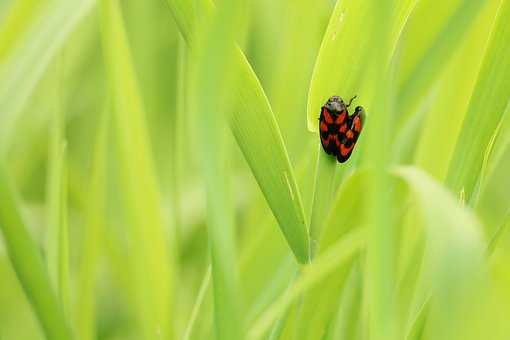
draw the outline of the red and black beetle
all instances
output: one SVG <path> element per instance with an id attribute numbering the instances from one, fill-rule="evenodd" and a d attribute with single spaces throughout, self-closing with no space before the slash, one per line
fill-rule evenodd
<path id="1" fill-rule="evenodd" d="M 356 96 L 350 99 L 349 103 L 346 106 L 341 98 L 337 96 L 333 96 L 322 106 L 319 120 L 319 127 L 321 143 L 323 148 L 326 153 L 335 156 L 340 163 L 347 161 L 353 150 L 363 127 L 365 114 L 363 109 L 360 105 L 355 108 L 354 114 L 349 115 L 348 108 Z"/>

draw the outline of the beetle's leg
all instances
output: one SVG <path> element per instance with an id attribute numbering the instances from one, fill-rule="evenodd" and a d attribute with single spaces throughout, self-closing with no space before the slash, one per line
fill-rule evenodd
<path id="1" fill-rule="evenodd" d="M 348 108 L 351 104 L 353 100 L 358 96 L 356 94 L 355 96 L 351 98 L 349 102 L 346 106 Z"/>

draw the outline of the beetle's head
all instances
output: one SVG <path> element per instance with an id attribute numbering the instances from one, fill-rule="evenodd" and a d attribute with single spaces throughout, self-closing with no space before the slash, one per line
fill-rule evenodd
<path id="1" fill-rule="evenodd" d="M 326 108 L 329 112 L 334 113 L 338 113 L 343 111 L 346 110 L 346 106 L 344 102 L 341 97 L 336 96 L 332 96 L 334 97 L 329 98 L 325 105 Z"/>

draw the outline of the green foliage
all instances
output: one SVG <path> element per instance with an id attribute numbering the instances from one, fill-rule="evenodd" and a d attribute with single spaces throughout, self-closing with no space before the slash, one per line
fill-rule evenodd
<path id="1" fill-rule="evenodd" d="M 510 329 L 505 317 L 510 313 L 510 190 L 510 1 L 430 0 L 357 1 L 187 0 L 147 1 L 8 0 L 0 5 L 0 339 L 313 339 L 506 339 Z M 343 165 L 323 152 L 317 133 L 319 109 L 332 94 L 354 100 L 368 112 L 363 131 L 351 158 Z"/>

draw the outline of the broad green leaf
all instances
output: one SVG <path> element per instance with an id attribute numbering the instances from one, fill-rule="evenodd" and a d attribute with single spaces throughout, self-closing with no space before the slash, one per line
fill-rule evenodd
<path id="1" fill-rule="evenodd" d="M 395 16 L 395 20 L 388 20 L 383 23 L 377 21 L 377 7 L 374 2 L 364 0 L 360 1 L 337 1 L 322 42 L 312 76 L 308 98 L 307 115 L 308 131 L 316 132 L 318 128 L 317 120 L 319 116 L 321 107 L 332 95 L 340 95 L 345 101 L 357 94 L 353 106 L 362 105 L 369 114 L 373 111 L 371 102 L 374 89 L 379 85 L 372 75 L 367 73 L 370 68 L 369 64 L 373 63 L 374 55 L 370 52 L 373 50 L 374 32 L 378 25 L 382 27 L 389 27 L 390 33 L 390 44 L 389 49 L 381 52 L 388 61 L 392 54 L 394 46 L 400 36 L 402 28 L 416 0 L 399 1 L 391 14 Z M 376 67 L 386 71 L 385 62 L 378 62 Z"/>
<path id="2" fill-rule="evenodd" d="M 170 258 L 166 243 L 167 238 L 163 228 L 160 193 L 158 187 L 145 120 L 145 114 L 132 62 L 119 1 L 103 0 L 101 4 L 101 12 L 102 44 L 109 83 L 110 97 L 112 103 L 114 122 L 118 144 L 118 151 L 122 170 L 120 174 L 128 224 L 127 235 L 133 255 L 127 259 L 130 264 L 136 303 L 136 313 L 141 324 L 143 337 L 150 340 L 157 334 L 164 338 L 171 337 L 170 323 L 171 319 L 171 295 L 172 283 Z"/>
<path id="3" fill-rule="evenodd" d="M 279 225 L 298 261 L 305 264 L 309 257 L 309 240 L 301 198 L 295 179 L 294 173 L 277 123 L 270 104 L 255 73 L 241 50 L 232 41 L 230 47 L 235 54 L 230 67 L 230 72 L 238 77 L 237 87 L 234 92 L 234 106 L 229 117 L 230 128 L 272 211 L 278 221 Z M 187 2 L 180 0 L 168 0 L 175 19 L 178 24 L 182 34 L 193 50 L 195 41 L 192 31 L 196 24 L 195 10 L 204 13 L 212 12 L 212 5 L 208 0 L 200 1 L 200 9 L 195 9 Z"/>
<path id="4" fill-rule="evenodd" d="M 2 164 L 0 163 L 0 203 L 0 226 L 10 260 L 24 291 L 33 307 L 35 312 L 48 339 L 65 340 L 72 339 L 71 333 L 59 302 L 51 286 L 47 272 L 37 246 L 28 231 L 22 219 L 19 206 L 16 201 L 12 187 Z"/>
<path id="5" fill-rule="evenodd" d="M 15 28 L 6 27 L 0 34 L 10 35 L 4 39 L 13 39 L 17 41 L 1 47 L 6 49 L 5 52 L 0 51 L 0 113 L 0 154 L 4 154 L 12 137 L 14 123 L 55 54 L 85 15 L 93 8 L 94 0 L 60 0 L 47 2 L 40 8 L 41 13 L 32 17 L 31 22 L 22 22 L 30 28 L 23 34 L 18 33 Z M 23 5 L 16 10 L 25 11 Z M 21 16 L 22 14 L 13 13 L 14 16 Z M 11 25 L 21 25 L 14 21 Z M 0 41 L 5 38 L 0 35 Z"/>
<path id="6" fill-rule="evenodd" d="M 508 104 L 510 96 L 510 61 L 507 57 L 510 52 L 510 28 L 507 24 L 510 17 L 510 5 L 509 1 L 503 1 L 498 12 L 496 21 L 478 78 L 455 150 L 452 158 L 447 177 L 447 184 L 454 192 L 459 193 L 462 189 L 465 193 L 466 201 L 470 200 L 481 170 L 485 150 Z"/>

